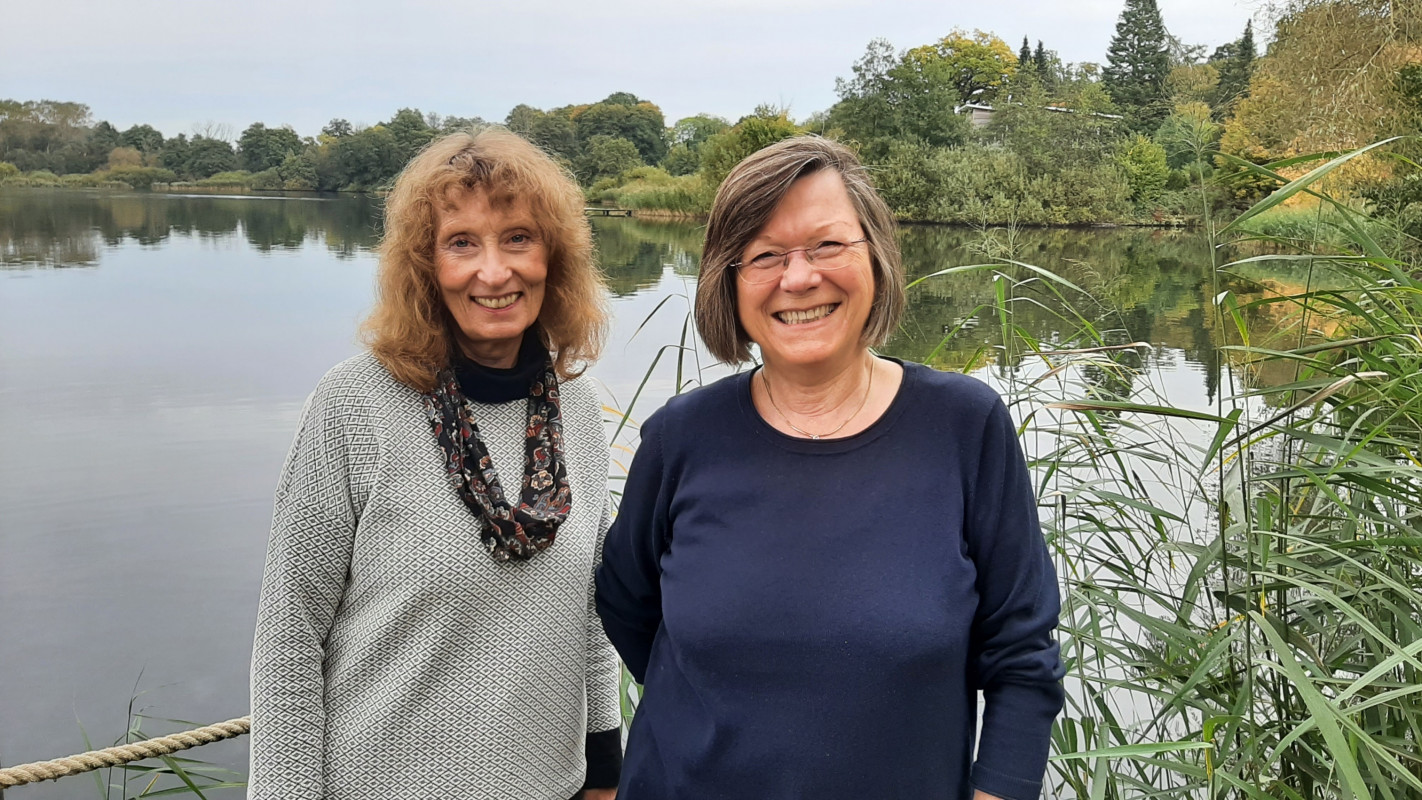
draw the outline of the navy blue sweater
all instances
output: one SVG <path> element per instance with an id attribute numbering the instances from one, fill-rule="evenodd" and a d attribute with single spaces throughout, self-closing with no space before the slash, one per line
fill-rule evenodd
<path id="1" fill-rule="evenodd" d="M 1039 797 L 1053 719 L 1062 706 L 1062 667 L 1052 634 L 1060 609 L 1054 571 L 1038 524 L 1031 483 L 1009 414 L 993 390 L 972 378 L 905 363 L 903 385 L 889 408 L 867 431 L 845 439 L 812 441 L 785 436 L 763 421 L 752 405 L 748 372 L 672 400 L 648 420 L 597 575 L 597 604 L 606 632 L 645 693 L 630 732 L 618 798 L 624 800 L 686 798 L 967 800 L 974 788 L 1013 800 Z M 972 761 L 979 691 L 985 700 L 976 763 Z"/>

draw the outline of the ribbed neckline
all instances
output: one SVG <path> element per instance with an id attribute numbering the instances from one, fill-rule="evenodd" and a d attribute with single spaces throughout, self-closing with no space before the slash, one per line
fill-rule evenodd
<path id="1" fill-rule="evenodd" d="M 531 328 L 524 333 L 515 365 L 510 368 L 495 368 L 479 364 L 457 350 L 452 357 L 452 363 L 460 389 L 467 399 L 476 402 L 490 404 L 504 403 L 525 399 L 529 396 L 531 386 L 541 375 L 549 360 L 549 353 L 543 346 L 537 331 Z"/>
<path id="2" fill-rule="evenodd" d="M 739 404 L 747 422 L 757 434 L 777 447 L 799 453 L 828 455 L 851 451 L 871 443 L 890 431 L 906 405 L 908 396 L 920 378 L 920 365 L 911 365 L 892 357 L 876 356 L 900 365 L 903 369 L 903 378 L 893 399 L 882 415 L 864 430 L 847 437 L 815 440 L 786 434 L 778 430 L 763 418 L 756 409 L 752 397 L 752 380 L 760 367 L 737 376 L 736 392 Z"/>

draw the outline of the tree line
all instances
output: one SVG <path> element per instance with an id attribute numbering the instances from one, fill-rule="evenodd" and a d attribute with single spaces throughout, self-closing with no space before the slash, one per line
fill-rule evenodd
<path id="1" fill-rule="evenodd" d="M 1199 208 L 1197 187 L 1221 171 L 1238 179 L 1212 197 L 1216 203 L 1245 202 L 1271 185 L 1240 163 L 1265 164 L 1313 150 L 1348 148 L 1417 128 L 1422 116 L 1422 58 L 1413 11 L 1385 0 L 1293 0 L 1275 20 L 1273 41 L 1261 55 L 1251 22 L 1232 40 L 1210 52 L 1171 35 L 1154 0 L 1126 0 L 1103 63 L 1065 63 L 1045 40 L 1025 35 L 1017 52 L 994 32 L 954 30 L 940 39 L 901 50 L 882 38 L 874 40 L 836 83 L 835 105 L 795 122 L 785 109 L 763 105 L 735 122 L 705 113 L 668 123 L 656 103 L 619 91 L 597 102 L 544 109 L 519 104 L 500 122 L 562 160 L 593 198 L 637 208 L 687 214 L 705 213 L 718 182 L 740 158 L 776 140 L 807 131 L 846 141 L 862 155 L 897 214 L 906 219 L 955 222 L 1048 224 L 1175 219 Z M 0 180 L 8 183 L 148 186 L 154 183 L 323 191 L 380 189 L 424 143 L 441 133 L 487 122 L 400 108 L 390 119 L 364 128 L 335 118 L 315 138 L 257 122 L 234 137 L 212 129 L 167 138 L 147 124 L 119 131 L 78 103 L 0 101 Z M 1359 191 L 1401 208 L 1416 201 L 1406 188 L 1419 183 L 1395 164 L 1376 160 L 1352 168 Z"/>

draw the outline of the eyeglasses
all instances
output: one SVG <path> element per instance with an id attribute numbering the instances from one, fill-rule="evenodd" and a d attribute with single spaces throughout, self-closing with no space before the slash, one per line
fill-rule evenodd
<path id="1" fill-rule="evenodd" d="M 847 258 L 851 246 L 869 241 L 866 237 L 847 242 L 826 241 L 812 247 L 791 249 L 783 252 L 766 251 L 746 261 L 733 262 L 730 266 L 737 269 L 741 278 L 750 284 L 766 283 L 780 279 L 788 265 L 790 254 L 798 252 L 804 253 L 807 261 L 820 271 L 830 271 L 840 269 L 852 262 Z"/>

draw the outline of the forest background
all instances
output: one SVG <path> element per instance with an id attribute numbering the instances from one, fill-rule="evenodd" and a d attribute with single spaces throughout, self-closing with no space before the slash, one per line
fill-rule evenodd
<path id="1" fill-rule="evenodd" d="M 995 32 L 959 30 L 904 50 L 877 38 L 836 82 L 837 104 L 795 121 L 784 107 L 763 104 L 735 122 L 706 113 L 668 122 L 656 103 L 621 91 L 596 102 L 543 109 L 518 104 L 500 122 L 544 147 L 576 174 L 591 199 L 652 214 L 702 215 L 729 167 L 761 146 L 805 131 L 849 142 L 873 170 L 879 187 L 901 220 L 989 225 L 1189 224 L 1200 219 L 1199 187 L 1207 186 L 1215 211 L 1247 205 L 1279 184 L 1247 168 L 1321 150 L 1341 151 L 1422 128 L 1422 50 L 1415 35 L 1417 8 L 1381 0 L 1297 1 L 1261 14 L 1272 36 L 1262 54 L 1251 22 L 1237 38 L 1209 53 L 1170 34 L 1154 0 L 1126 0 L 1103 63 L 1064 63 L 1044 40 L 1025 35 L 1017 51 Z M 211 124 L 169 137 L 146 123 L 120 131 L 78 102 L 0 100 L 0 182 L 13 185 L 223 191 L 379 191 L 420 147 L 441 133 L 488 121 L 403 108 L 382 123 L 363 128 L 335 118 L 316 136 L 301 136 L 290 127 L 254 122 L 236 136 L 227 126 Z M 1412 231 L 1422 226 L 1422 178 L 1397 159 L 1364 158 L 1331 179 L 1329 190 L 1375 204 Z"/>

